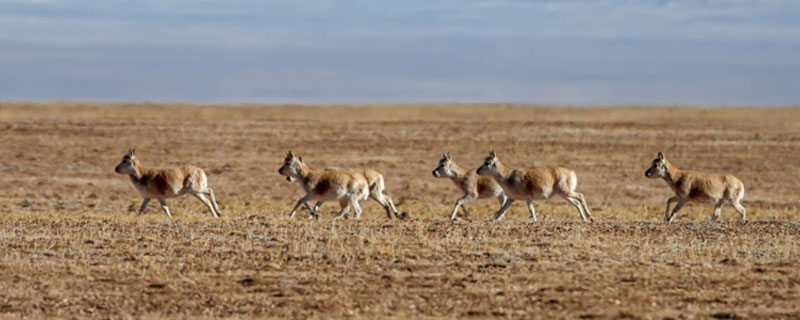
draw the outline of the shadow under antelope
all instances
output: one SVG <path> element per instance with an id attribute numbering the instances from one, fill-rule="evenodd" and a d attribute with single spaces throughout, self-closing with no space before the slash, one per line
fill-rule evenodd
<path id="1" fill-rule="evenodd" d="M 714 211 L 711 220 L 715 220 L 720 216 L 722 207 L 726 201 L 740 214 L 742 221 L 746 221 L 746 211 L 740 202 L 743 198 L 745 193 L 743 183 L 733 175 L 725 175 L 705 173 L 694 171 L 681 171 L 667 160 L 661 151 L 653 161 L 649 169 L 644 173 L 647 178 L 663 178 L 675 195 L 667 200 L 665 219 L 668 223 L 673 221 L 677 213 L 687 202 L 707 201 L 715 203 Z M 676 200 L 677 204 L 670 215 L 670 205 Z"/>
<path id="2" fill-rule="evenodd" d="M 463 204 L 474 199 L 496 198 L 501 206 L 508 200 L 501 186 L 497 184 L 493 178 L 484 176 L 479 176 L 475 170 L 465 170 L 453 161 L 450 152 L 447 153 L 442 155 L 438 165 L 432 172 L 433 176 L 439 178 L 450 178 L 456 186 L 464 192 L 463 196 L 457 200 L 451 214 L 451 220 L 456 219 L 459 207 L 463 211 L 465 219 L 469 217 L 469 213 Z"/>
<path id="3" fill-rule="evenodd" d="M 167 198 L 177 197 L 188 193 L 194 196 L 207 206 L 213 216 L 217 218 L 221 216 L 212 188 L 208 186 L 207 177 L 204 171 L 198 167 L 192 166 L 164 169 L 146 169 L 141 163 L 136 155 L 134 149 L 130 149 L 115 169 L 116 173 L 129 175 L 131 182 L 144 198 L 139 211 L 139 216 L 143 213 L 152 198 L 158 199 L 164 212 L 168 216 L 172 216 L 165 200 Z"/>
<path id="4" fill-rule="evenodd" d="M 477 174 L 484 176 L 492 176 L 503 189 L 508 199 L 496 214 L 494 218 L 497 222 L 502 219 L 506 211 L 515 200 L 526 200 L 532 220 L 537 221 L 533 200 L 538 199 L 547 199 L 554 194 L 558 194 L 575 206 L 583 221 L 594 220 L 585 201 L 583 194 L 576 192 L 577 180 L 576 174 L 572 170 L 561 167 L 553 168 L 509 169 L 502 164 L 494 151 L 491 151 L 481 167 L 477 169 Z"/>

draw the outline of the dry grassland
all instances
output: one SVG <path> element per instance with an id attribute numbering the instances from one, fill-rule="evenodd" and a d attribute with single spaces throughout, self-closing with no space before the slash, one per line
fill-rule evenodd
<path id="1" fill-rule="evenodd" d="M 640 107 L 588 108 L 501 105 L 373 106 L 208 106 L 140 104 L 0 103 L 0 298 L 0 318 L 57 317 L 140 318 L 219 318 L 282 317 L 305 318 L 672 318 L 800 318 L 800 108 L 716 108 Z M 449 212 L 460 193 L 451 182 L 430 175 L 443 151 L 450 151 L 461 166 L 475 168 L 492 148 L 509 167 L 562 166 L 574 169 L 597 223 L 580 223 L 577 211 L 561 198 L 536 203 L 541 222 L 530 222 L 525 205 L 515 204 L 501 223 L 488 222 L 498 205 L 491 199 L 467 203 L 473 220 L 448 221 Z M 365 202 L 363 220 L 331 221 L 339 205 L 327 204 L 320 221 L 284 217 L 303 192 L 276 173 L 288 148 L 314 166 L 373 167 L 386 175 L 387 190 L 410 219 L 390 221 L 374 202 Z M 666 200 L 671 195 L 664 181 L 646 179 L 643 173 L 659 150 L 679 168 L 736 174 L 745 184 L 749 222 L 741 223 L 732 208 L 725 206 L 720 222 L 708 222 L 712 205 L 690 204 L 670 226 L 662 222 Z M 152 202 L 145 216 L 135 216 L 141 200 L 127 178 L 112 171 L 130 146 L 150 168 L 192 164 L 205 168 L 225 217 L 215 221 L 198 201 L 190 197 L 168 200 L 175 218 L 166 218 Z"/>

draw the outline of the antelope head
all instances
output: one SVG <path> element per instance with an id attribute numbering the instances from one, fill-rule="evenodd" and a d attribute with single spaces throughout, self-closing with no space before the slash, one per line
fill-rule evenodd
<path id="1" fill-rule="evenodd" d="M 284 164 L 279 168 L 278 173 L 281 175 L 286 177 L 287 181 L 292 182 L 296 181 L 298 178 L 302 177 L 307 167 L 303 162 L 302 157 L 298 157 L 294 155 L 291 151 L 288 151 L 286 155 L 284 160 Z"/>
<path id="2" fill-rule="evenodd" d="M 448 153 L 442 155 L 442 157 L 439 161 L 438 166 L 434 169 L 432 173 L 434 177 L 455 177 L 456 173 L 453 167 L 452 157 L 449 151 Z"/>
<path id="3" fill-rule="evenodd" d="M 477 170 L 477 174 L 482 175 L 491 175 L 498 171 L 499 160 L 494 150 L 492 150 L 489 155 L 485 158 L 484 163 Z"/>
<path id="4" fill-rule="evenodd" d="M 666 174 L 666 160 L 662 152 L 659 152 L 657 157 L 653 160 L 650 168 L 645 172 L 645 176 L 649 178 L 663 178 Z"/>
<path id="5" fill-rule="evenodd" d="M 135 149 L 129 149 L 129 153 L 124 156 L 119 164 L 115 167 L 115 172 L 121 174 L 136 174 L 139 166 L 139 161 L 135 154 Z"/>

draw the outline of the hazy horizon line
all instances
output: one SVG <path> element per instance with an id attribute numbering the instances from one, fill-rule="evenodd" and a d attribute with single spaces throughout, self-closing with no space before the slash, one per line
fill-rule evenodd
<path id="1" fill-rule="evenodd" d="M 350 106 L 355 107 L 408 107 L 431 106 L 435 107 L 458 106 L 497 106 L 575 108 L 633 108 L 637 107 L 646 108 L 650 107 L 659 108 L 781 108 L 800 108 L 800 104 L 787 104 L 781 105 L 765 104 L 761 105 L 749 104 L 687 104 L 639 103 L 601 104 L 573 104 L 538 102 L 516 102 L 492 101 L 480 102 L 458 101 L 406 102 L 402 101 L 370 102 L 242 102 L 231 101 L 227 102 L 202 102 L 188 101 L 122 100 L 0 100 L 0 106 L 7 104 L 31 104 L 42 106 L 61 104 L 73 104 L 77 105 L 84 104 L 92 106 L 112 106 L 135 105 L 171 106 L 226 107 L 344 107 Z"/>

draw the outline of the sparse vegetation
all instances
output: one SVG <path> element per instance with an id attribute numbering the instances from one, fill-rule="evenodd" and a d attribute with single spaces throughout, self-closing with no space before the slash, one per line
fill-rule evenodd
<path id="1" fill-rule="evenodd" d="M 615 108 L 572 108 L 503 105 L 431 106 L 209 106 L 134 104 L 130 105 L 0 103 L 0 284 L 0 318 L 84 315 L 105 318 L 221 317 L 408 318 L 430 317 L 647 318 L 800 318 L 800 218 L 796 209 L 800 201 L 800 109 L 619 107 Z M 532 223 L 524 206 L 513 206 L 501 223 L 489 222 L 498 205 L 494 199 L 467 202 L 472 220 L 449 221 L 454 199 L 464 194 L 449 181 L 430 176 L 442 153 L 450 150 L 464 167 L 477 167 L 490 149 L 496 149 L 510 166 L 565 167 L 575 170 L 596 223 L 577 222 L 575 208 L 561 198 L 535 204 L 541 221 Z M 363 201 L 363 220 L 331 220 L 337 209 L 334 205 L 324 207 L 319 222 L 285 217 L 302 191 L 277 173 L 287 149 L 300 152 L 318 167 L 374 168 L 384 174 L 388 190 L 408 220 L 386 220 L 383 208 L 371 201 Z M 748 221 L 742 223 L 734 210 L 726 206 L 718 222 L 707 221 L 713 204 L 689 204 L 670 226 L 663 222 L 665 199 L 673 194 L 663 183 L 643 177 L 657 151 L 665 151 L 676 166 L 737 175 L 745 184 Z M 132 147 L 155 168 L 192 164 L 205 169 L 224 216 L 215 220 L 201 203 L 186 197 L 169 202 L 176 217 L 168 218 L 155 207 L 136 217 L 140 198 L 128 179 L 113 173 L 120 154 Z"/>

